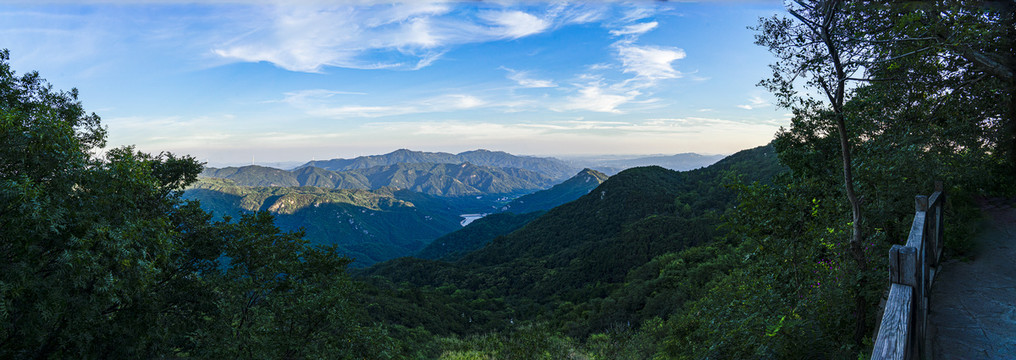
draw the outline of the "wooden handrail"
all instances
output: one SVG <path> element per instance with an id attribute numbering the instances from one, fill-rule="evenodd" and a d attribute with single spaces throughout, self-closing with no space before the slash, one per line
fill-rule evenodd
<path id="1" fill-rule="evenodd" d="M 942 182 L 935 182 L 935 192 L 930 196 L 916 196 L 915 201 L 915 217 L 905 246 L 895 245 L 889 251 L 889 272 L 890 288 L 871 359 L 919 359 L 929 357 L 930 353 L 926 346 L 927 315 L 929 306 L 929 295 L 942 252 L 943 238 L 943 207 L 946 200 Z"/>

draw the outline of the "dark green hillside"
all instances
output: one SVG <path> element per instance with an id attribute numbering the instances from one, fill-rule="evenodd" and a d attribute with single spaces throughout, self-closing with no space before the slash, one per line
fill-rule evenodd
<path id="1" fill-rule="evenodd" d="M 435 238 L 460 228 L 460 212 L 474 209 L 461 207 L 462 201 L 444 200 L 419 194 L 414 197 L 423 200 L 418 204 L 398 198 L 399 192 L 355 190 L 340 190 L 310 187 L 250 187 L 240 186 L 230 180 L 213 178 L 203 178 L 185 191 L 184 199 L 200 200 L 202 208 L 220 216 L 237 217 L 242 214 L 257 211 L 267 211 L 275 215 L 275 224 L 285 230 L 306 230 L 306 240 L 316 244 L 333 244 L 339 247 L 340 252 L 356 259 L 355 266 L 362 266 L 397 257 L 414 254 Z"/>
<path id="2" fill-rule="evenodd" d="M 443 164 L 454 164 L 469 163 L 481 166 L 500 168 L 515 168 L 528 170 L 542 174 L 553 179 L 563 179 L 571 175 L 576 170 L 558 159 L 523 156 L 518 156 L 499 151 L 477 150 L 454 154 L 439 152 L 423 152 L 402 149 L 383 155 L 362 156 L 352 159 L 338 159 L 315 161 L 309 162 L 297 168 L 310 167 L 317 167 L 329 170 L 340 171 L 363 169 L 374 167 L 401 164 L 430 163 Z"/>
<path id="3" fill-rule="evenodd" d="M 598 171 L 589 169 L 584 169 L 573 177 L 548 189 L 540 191 L 517 198 L 502 208 L 503 211 L 521 214 L 537 211 L 544 211 L 575 200 L 591 191 L 608 178 L 608 176 Z"/>
<path id="4" fill-rule="evenodd" d="M 463 262 L 492 265 L 527 257 L 540 257 L 557 253 L 574 245 L 601 240 L 619 233 L 624 224 L 655 214 L 673 213 L 673 199 L 677 196 L 682 179 L 679 173 L 658 167 L 628 169 L 612 177 L 588 194 L 572 202 L 553 209 L 521 230 L 505 238 L 494 241 L 485 248 L 463 258 Z"/>
<path id="5" fill-rule="evenodd" d="M 572 202 L 556 207 L 512 233 L 495 239 L 485 246 L 451 263 L 416 260 L 405 258 L 379 264 L 367 270 L 366 275 L 380 276 L 395 283 L 405 281 L 414 286 L 450 286 L 480 293 L 492 298 L 503 298 L 519 318 L 542 319 L 562 325 L 569 319 L 585 319 L 568 330 L 577 334 L 604 329 L 616 315 L 614 311 L 588 302 L 610 297 L 625 297 L 625 293 L 614 295 L 631 271 L 659 256 L 710 242 L 719 235 L 719 213 L 733 206 L 733 190 L 725 188 L 724 184 L 741 176 L 744 180 L 761 179 L 781 171 L 771 147 L 766 146 L 740 152 L 708 168 L 685 172 L 677 172 L 657 167 L 632 168 L 611 177 L 591 192 Z M 678 200 L 685 194 L 698 194 L 699 199 Z M 559 310 L 565 313 L 551 316 L 564 303 L 574 304 Z M 654 280 L 648 291 L 654 286 L 666 284 Z M 639 275 L 641 279 L 656 279 L 649 275 Z"/>
<path id="6" fill-rule="evenodd" d="M 506 235 L 518 229 L 544 213 L 542 212 L 532 212 L 524 214 L 504 213 L 492 214 L 479 219 L 460 229 L 436 239 L 419 252 L 416 257 L 426 259 L 454 261 L 469 253 L 482 247 L 497 237 Z"/>

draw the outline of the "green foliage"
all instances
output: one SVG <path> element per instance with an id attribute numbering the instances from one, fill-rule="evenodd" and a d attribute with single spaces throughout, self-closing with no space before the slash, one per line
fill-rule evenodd
<path id="1" fill-rule="evenodd" d="M 549 211 L 523 227 L 454 262 L 402 258 L 375 265 L 362 273 L 379 292 L 370 302 L 379 304 L 374 320 L 411 327 L 421 326 L 435 334 L 473 334 L 503 330 L 512 321 L 539 320 L 574 339 L 584 339 L 596 333 L 618 336 L 609 342 L 616 352 L 618 346 L 653 354 L 660 336 L 638 335 L 642 323 L 655 318 L 665 319 L 701 295 L 709 283 L 735 265 L 727 245 L 710 243 L 719 233 L 720 214 L 728 210 L 737 198 L 733 190 L 721 186 L 735 177 L 760 178 L 782 171 L 771 147 L 761 147 L 733 155 L 709 168 L 680 173 L 656 167 L 631 169 L 612 177 L 584 197 Z M 680 212 L 675 200 L 690 192 L 699 196 L 686 198 L 688 211 Z"/>
<path id="2" fill-rule="evenodd" d="M 482 247 L 497 237 L 504 236 L 524 226 L 544 213 L 541 211 L 523 214 L 505 213 L 491 214 L 472 222 L 463 228 L 440 237 L 431 242 L 415 256 L 420 258 L 427 259 L 454 261 L 469 253 Z"/>
<path id="3" fill-rule="evenodd" d="M 864 291 L 863 296 L 874 298 L 879 288 L 857 288 L 854 281 L 858 273 L 845 242 L 841 241 L 850 231 L 848 224 L 838 220 L 847 212 L 824 188 L 782 177 L 775 185 L 755 185 L 742 187 L 738 209 L 726 220 L 731 229 L 728 242 L 737 246 L 731 255 L 740 262 L 728 275 L 717 278 L 705 295 L 697 300 L 680 316 L 669 319 L 671 332 L 666 342 L 666 353 L 681 358 L 809 358 L 817 357 L 851 358 L 859 349 L 849 347 L 853 331 L 851 312 L 856 291 Z M 886 248 L 868 244 L 867 255 L 882 253 Z M 859 272 L 864 276 L 875 276 L 883 271 Z"/>
<path id="4" fill-rule="evenodd" d="M 105 144 L 98 116 L 85 114 L 75 92 L 55 92 L 34 72 L 17 78 L 7 63 L 8 53 L 0 52 L 0 134 L 3 142 L 0 148 L 0 321 L 0 358 L 149 358 L 194 357 L 229 358 L 360 357 L 383 358 L 396 356 L 400 345 L 388 337 L 384 329 L 370 322 L 353 295 L 358 288 L 344 272 L 349 260 L 340 256 L 335 249 L 310 247 L 300 234 L 279 232 L 268 213 L 244 216 L 237 222 L 215 221 L 195 204 L 180 200 L 180 190 L 195 180 L 202 167 L 194 159 L 165 153 L 152 156 L 127 147 L 107 150 L 102 158 L 93 158 L 89 152 Z"/>
<path id="5" fill-rule="evenodd" d="M 555 332 L 544 324 L 525 324 L 512 327 L 510 331 L 470 336 L 460 341 L 450 342 L 440 359 L 580 359 L 587 358 L 576 350 L 577 345 L 574 341 Z"/>
<path id="6" fill-rule="evenodd" d="M 361 305 L 354 299 L 360 288 L 344 272 L 349 260 L 340 256 L 335 247 L 309 247 L 300 234 L 280 232 L 274 225 L 272 217 L 264 212 L 244 216 L 236 222 L 225 225 L 225 244 L 224 255 L 228 262 L 224 270 L 205 274 L 206 281 L 218 285 L 213 289 L 217 296 L 213 316 L 204 318 L 198 331 L 191 335 L 194 342 L 200 345 L 189 351 L 189 355 L 209 358 L 252 357 L 285 358 L 355 357 L 370 354 L 376 358 L 392 358 L 396 344 L 387 337 L 384 329 L 364 321 L 366 315 Z"/>
<path id="7" fill-rule="evenodd" d="M 667 347 L 671 354 L 687 354 L 691 357 L 857 357 L 864 334 L 870 334 L 876 319 L 863 309 L 875 307 L 884 289 L 885 249 L 906 240 L 914 210 L 914 196 L 930 194 L 935 180 L 945 181 L 951 205 L 967 204 L 972 193 L 998 191 L 1009 187 L 1012 165 L 1005 165 L 1014 115 L 1011 74 L 992 67 L 1002 34 L 1012 32 L 1012 3 L 990 9 L 974 3 L 891 3 L 825 1 L 802 1 L 788 5 L 793 18 L 761 19 L 757 39 L 778 57 L 773 76 L 761 82 L 795 113 L 790 129 L 782 129 L 773 142 L 781 160 L 792 172 L 769 188 L 757 186 L 744 188 L 738 209 L 725 223 L 744 238 L 732 239 L 744 263 L 696 303 L 696 315 L 676 318 Z M 973 212 L 966 205 L 946 210 L 946 228 L 951 232 L 966 231 Z M 793 88 L 799 85 L 821 90 L 825 103 Z M 961 252 L 967 245 L 948 240 L 949 253 Z M 843 84 L 856 78 L 874 80 L 845 88 Z M 853 262 L 846 261 L 844 246 L 851 243 Z M 821 289 L 807 289 L 802 286 L 821 282 Z M 825 270 L 815 263 L 837 265 Z M 852 226 L 852 236 L 843 235 Z"/>

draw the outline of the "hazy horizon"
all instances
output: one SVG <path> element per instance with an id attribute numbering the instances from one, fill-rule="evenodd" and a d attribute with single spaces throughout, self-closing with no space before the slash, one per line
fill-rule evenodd
<path id="1" fill-rule="evenodd" d="M 135 4 L 101 1 L 41 1 L 0 4 L 0 35 L 18 74 L 36 70 L 58 89 L 78 88 L 86 110 L 99 114 L 109 130 L 109 146 L 135 145 L 146 152 L 169 151 L 220 164 L 278 163 L 384 154 L 396 149 L 455 153 L 480 148 L 534 156 L 667 155 L 680 153 L 727 154 L 768 143 L 779 127 L 789 125 L 788 114 L 772 105 L 770 95 L 754 85 L 769 74 L 770 53 L 752 42 L 757 18 L 785 12 L 780 2 L 756 1 L 694 3 L 626 2 L 399 2 L 395 4 L 246 1 L 200 4 L 172 1 Z"/>
<path id="2" fill-rule="evenodd" d="M 380 153 L 364 154 L 349 156 L 340 156 L 325 158 L 296 159 L 275 161 L 271 160 L 259 160 L 255 157 L 245 162 L 227 161 L 222 161 L 211 158 L 198 158 L 198 162 L 203 162 L 208 167 L 220 168 L 225 167 L 237 167 L 253 165 L 286 169 L 304 164 L 310 161 L 314 161 L 338 159 L 351 159 L 362 156 L 381 155 L 387 154 L 401 149 L 393 149 L 393 150 Z M 551 158 L 555 158 L 564 161 L 601 161 L 635 159 L 639 158 L 672 156 L 690 153 L 706 156 L 729 156 L 729 153 L 704 153 L 688 152 L 668 154 L 664 153 L 646 154 L 521 154 L 508 152 L 512 155 Z M 413 149 L 405 149 L 407 150 L 425 152 L 442 152 L 456 154 L 467 151 L 478 150 L 501 151 L 496 149 L 477 149 L 450 152 L 446 151 L 433 151 Z"/>

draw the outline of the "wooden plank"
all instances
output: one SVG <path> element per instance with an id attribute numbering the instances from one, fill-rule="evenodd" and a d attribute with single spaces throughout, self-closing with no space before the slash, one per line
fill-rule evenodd
<path id="1" fill-rule="evenodd" d="M 907 246 L 894 245 L 890 250 L 889 269 L 890 282 L 896 284 L 902 284 L 914 287 L 916 288 L 918 283 L 917 270 L 917 249 Z"/>
<path id="2" fill-rule="evenodd" d="M 906 245 L 910 247 L 918 248 L 923 245 L 923 232 L 926 216 L 926 212 L 920 211 L 915 213 L 915 215 Z"/>
<path id="3" fill-rule="evenodd" d="M 891 284 L 889 295 L 872 355 L 871 359 L 888 359 L 892 360 L 899 359 L 908 359 L 908 354 L 912 353 L 911 342 L 913 290 L 910 286 L 898 284 Z"/>
<path id="4" fill-rule="evenodd" d="M 940 211 L 939 213 L 940 206 L 935 205 L 931 205 L 925 213 L 927 225 L 924 237 L 926 257 L 925 259 L 929 266 L 935 266 L 938 262 L 938 255 L 937 251 L 938 245 L 938 233 L 937 228 L 940 224 L 939 218 Z"/>
<path id="5" fill-rule="evenodd" d="M 905 246 L 895 245 L 890 249 L 889 261 L 890 290 L 885 306 L 872 355 L 872 359 L 900 359 L 923 358 L 929 356 L 927 336 L 927 313 L 931 300 L 928 296 L 938 269 L 934 267 L 938 265 L 943 245 L 943 209 L 945 201 L 944 186 L 941 181 L 935 181 L 935 193 L 930 196 L 915 196 L 915 217 Z"/>
<path id="6" fill-rule="evenodd" d="M 944 248 L 944 223 L 945 225 L 944 217 L 945 213 L 944 210 L 946 195 L 943 191 L 939 195 L 939 205 L 935 207 L 936 217 L 936 225 L 934 230 L 936 231 L 935 238 L 936 236 L 935 262 L 932 264 L 937 266 Z"/>

